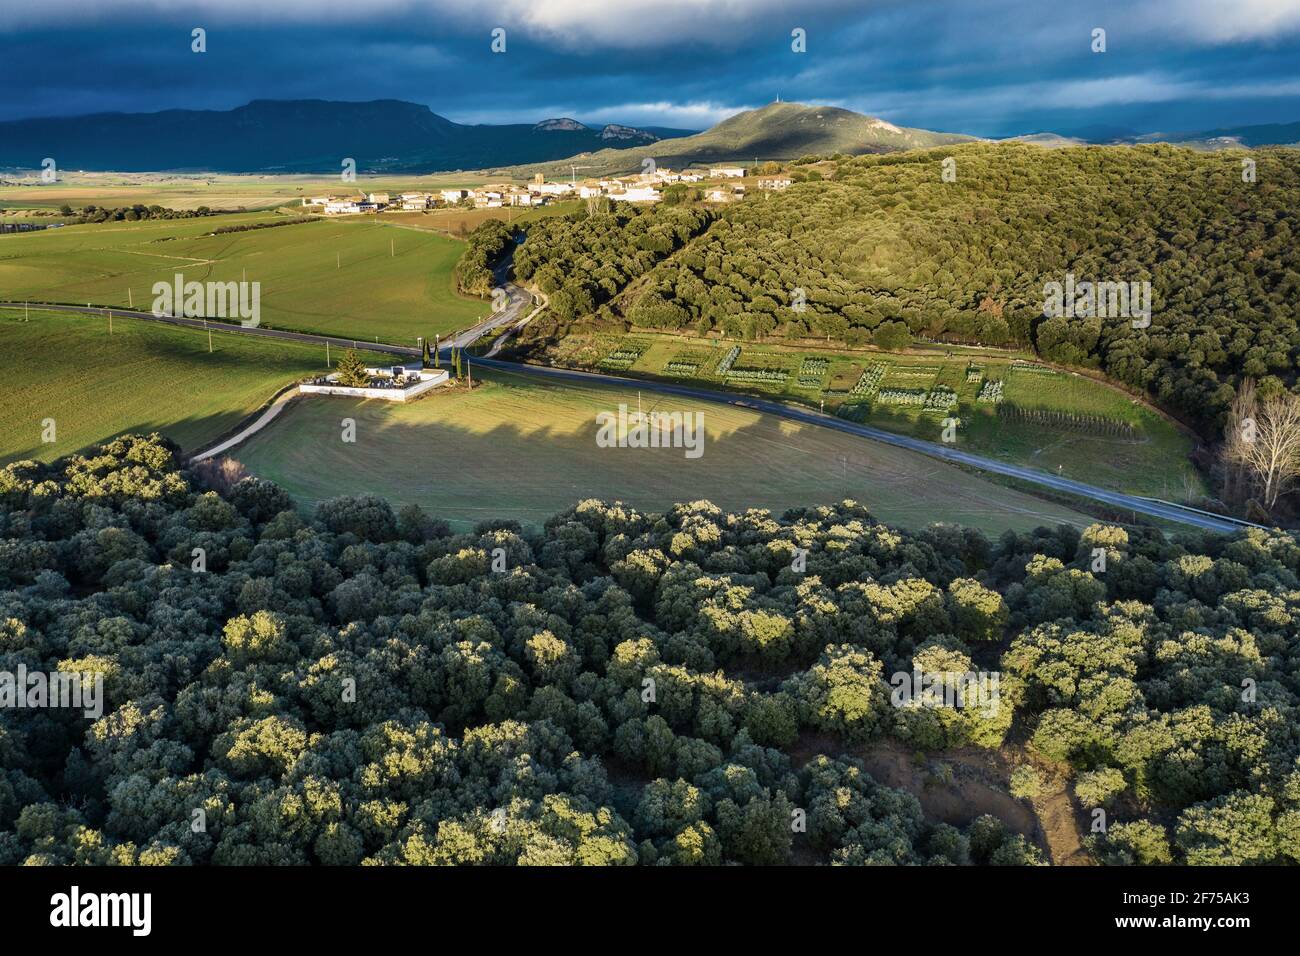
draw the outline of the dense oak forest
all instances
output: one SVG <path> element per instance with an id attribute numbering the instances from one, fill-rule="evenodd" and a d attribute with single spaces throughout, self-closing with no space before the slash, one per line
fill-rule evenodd
<path id="1" fill-rule="evenodd" d="M 1104 808 L 1108 825 L 1086 845 L 1102 864 L 1300 862 L 1300 549 L 1292 535 L 1262 532 L 1180 539 L 1104 526 L 1007 534 L 996 542 L 952 526 L 905 532 L 880 525 L 856 502 L 789 512 L 725 514 L 705 501 L 678 505 L 661 515 L 589 500 L 531 530 L 499 520 L 456 535 L 436 518 L 371 497 L 335 499 L 301 515 L 278 486 L 248 478 L 223 493 L 202 490 L 160 438 L 127 437 L 47 466 L 25 461 L 0 469 L 0 669 L 101 673 L 107 701 L 98 720 L 64 709 L 0 708 L 0 863 L 669 864 L 824 862 L 847 864 L 1040 864 L 1043 850 L 988 815 L 955 826 L 926 818 L 915 795 L 879 784 L 859 756 L 885 740 L 915 751 L 992 747 L 1068 772 L 1080 821 Z M 958 707 L 891 701 L 892 674 L 1000 672 L 1000 707 Z"/>
<path id="2" fill-rule="evenodd" d="M 645 211 L 623 208 L 536 223 L 516 256 L 517 273 L 552 295 L 553 319 L 533 332 L 550 336 L 575 320 L 724 334 L 731 338 L 810 337 L 854 345 L 906 346 L 915 336 L 959 342 L 1029 346 L 1053 362 L 1095 368 L 1150 397 L 1208 434 L 1218 433 L 1239 380 L 1253 376 L 1267 395 L 1295 385 L 1300 343 L 1297 310 L 1300 306 L 1300 153 L 1283 149 L 1252 152 L 1253 182 L 1243 169 L 1244 152 L 1202 153 L 1169 146 L 1045 149 L 1023 144 L 979 144 L 885 156 L 832 157 L 823 180 L 804 182 L 718 210 L 674 203 Z M 1068 272 L 1081 281 L 1151 282 L 1153 312 L 1149 328 L 1135 328 L 1127 318 L 1044 317 L 1045 283 L 1064 282 Z"/>

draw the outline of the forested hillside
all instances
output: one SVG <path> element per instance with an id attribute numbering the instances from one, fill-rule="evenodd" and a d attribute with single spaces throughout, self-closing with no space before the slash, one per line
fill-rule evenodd
<path id="1" fill-rule="evenodd" d="M 625 205 L 597 215 L 578 214 L 546 223 L 544 229 L 534 230 L 515 253 L 514 268 L 517 277 L 534 283 L 550 295 L 548 311 L 562 322 L 593 313 L 623 291 L 632 280 L 651 271 L 653 267 L 707 229 L 716 217 L 712 211 L 700 207 L 686 208 L 668 206 L 652 212 L 643 212 Z M 675 328 L 689 320 L 685 308 L 679 307 L 669 316 L 658 317 L 660 327 Z"/>
<path id="2" fill-rule="evenodd" d="M 856 345 L 876 341 L 895 348 L 915 336 L 994 344 L 1030 344 L 1049 360 L 1101 369 L 1210 433 L 1218 429 L 1239 379 L 1253 375 L 1267 392 L 1294 387 L 1300 344 L 1297 310 L 1300 299 L 1300 154 L 1289 150 L 1255 151 L 1256 181 L 1243 183 L 1242 153 L 1205 154 L 1167 146 L 1045 149 L 1010 143 L 966 145 L 888 156 L 837 157 L 830 178 L 751 198 L 728 208 L 694 241 L 676 241 L 673 254 L 647 257 L 646 220 L 681 217 L 681 209 L 620 210 L 578 222 L 555 219 L 532 226 L 519 273 L 549 291 L 563 289 L 557 317 L 563 322 L 606 303 L 605 315 L 658 329 L 720 330 L 733 337 L 808 336 Z M 1044 318 L 1045 282 L 1065 282 L 1069 272 L 1080 280 L 1152 283 L 1151 327 L 1136 329 L 1128 318 Z M 944 161 L 950 157 L 953 181 L 944 181 Z"/>
<path id="3" fill-rule="evenodd" d="M 102 673 L 108 698 L 99 720 L 61 709 L 0 708 L 0 863 L 563 863 L 1036 863 L 1043 852 L 987 815 L 957 827 L 926 818 L 916 797 L 873 781 L 858 759 L 870 746 L 891 739 L 914 751 L 991 747 L 1070 771 L 1079 817 L 1106 807 L 1107 831 L 1088 844 L 1102 863 L 1251 863 L 1300 861 L 1300 581 L 1300 551 L 1293 536 L 1261 532 L 1180 541 L 1103 526 L 1007 535 L 996 543 L 955 527 L 903 532 L 878 525 L 858 503 L 794 512 L 724 514 L 706 502 L 683 504 L 660 516 L 588 500 L 533 531 L 500 521 L 454 536 L 438 519 L 373 498 L 331 500 L 304 517 L 278 487 L 249 478 L 224 495 L 196 489 L 161 440 L 129 437 L 49 466 L 18 462 L 0 471 L 0 669 Z M 999 707 L 959 708 L 890 702 L 893 674 L 915 670 L 930 674 L 1001 673 Z"/>

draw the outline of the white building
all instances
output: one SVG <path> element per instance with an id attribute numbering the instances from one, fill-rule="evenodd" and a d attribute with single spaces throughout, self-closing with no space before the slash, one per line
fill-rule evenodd
<path id="1" fill-rule="evenodd" d="M 362 211 L 361 207 L 355 200 L 347 199 L 341 200 L 330 200 L 325 203 L 325 213 L 329 215 L 352 214 L 358 213 Z"/>
<path id="2" fill-rule="evenodd" d="M 710 169 L 709 174 L 711 178 L 742 178 L 745 174 L 745 169 L 740 167 L 716 167 Z"/>
<path id="3" fill-rule="evenodd" d="M 431 198 L 429 195 L 421 193 L 405 193 L 400 196 L 401 208 L 407 211 L 422 211 L 429 207 Z"/>
<path id="4" fill-rule="evenodd" d="M 556 196 L 560 196 L 567 195 L 574 192 L 574 185 L 560 182 L 546 182 L 530 184 L 529 188 L 532 192 Z"/>
<path id="5" fill-rule="evenodd" d="M 656 202 L 661 199 L 661 195 L 655 188 L 648 186 L 641 187 L 630 187 L 620 192 L 610 192 L 609 198 L 615 201 L 638 202 Z"/>
<path id="6" fill-rule="evenodd" d="M 757 184 L 759 189 L 774 190 L 780 190 L 789 187 L 794 182 L 790 177 L 777 175 L 779 176 L 768 176 L 760 177 Z"/>
<path id="7" fill-rule="evenodd" d="M 387 193 L 370 193 L 367 197 L 368 201 L 376 206 L 382 206 L 390 204 L 390 195 Z"/>
<path id="8" fill-rule="evenodd" d="M 445 203 L 453 204 L 457 203 L 468 196 L 469 192 L 464 189 L 444 189 L 440 191 L 441 198 Z"/>

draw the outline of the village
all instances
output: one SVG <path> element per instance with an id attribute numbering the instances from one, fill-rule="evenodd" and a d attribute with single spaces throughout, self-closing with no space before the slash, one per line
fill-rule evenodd
<path id="1" fill-rule="evenodd" d="M 750 170 L 740 166 L 718 166 L 703 170 L 676 171 L 666 168 L 653 168 L 641 174 L 623 177 L 577 180 L 576 173 L 570 182 L 548 181 L 538 172 L 528 184 L 492 183 L 472 188 L 446 188 L 431 192 L 405 192 L 398 194 L 383 192 L 360 193 L 344 196 L 323 195 L 302 197 L 302 206 L 319 209 L 326 215 L 355 215 L 389 211 L 418 212 L 449 207 L 466 208 L 538 207 L 568 199 L 590 199 L 604 197 L 614 202 L 655 203 L 662 200 L 664 187 L 678 184 L 699 185 L 704 200 L 715 203 L 735 202 L 746 197 L 747 187 L 741 180 L 753 178 L 758 189 L 768 191 L 784 190 L 794 181 L 787 175 L 768 175 L 753 177 Z"/>

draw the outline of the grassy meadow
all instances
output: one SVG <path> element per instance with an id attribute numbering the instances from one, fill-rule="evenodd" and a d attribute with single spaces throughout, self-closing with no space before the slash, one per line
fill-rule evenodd
<path id="1" fill-rule="evenodd" d="M 993 532 L 1063 522 L 1087 525 L 1092 519 L 929 458 L 818 427 L 794 423 L 739 408 L 643 395 L 645 411 L 703 411 L 706 437 L 704 455 L 688 460 L 681 449 L 600 448 L 595 444 L 597 411 L 617 412 L 620 403 L 637 406 L 636 390 L 543 382 L 525 376 L 493 372 L 481 388 L 439 390 L 409 405 L 335 398 L 299 401 L 231 454 L 254 473 L 279 483 L 305 505 L 340 494 L 375 493 L 400 504 L 414 502 L 461 528 L 490 517 L 509 517 L 535 524 L 585 498 L 618 499 L 645 510 L 660 510 L 675 502 L 707 498 L 725 509 L 766 508 L 776 511 L 855 498 L 886 522 L 915 527 L 938 521 L 958 522 Z M 340 441 L 340 421 L 346 417 L 356 419 L 356 444 Z"/>
<path id="2" fill-rule="evenodd" d="M 417 336 L 447 333 L 467 326 L 490 311 L 488 303 L 458 295 L 454 289 L 452 273 L 464 244 L 437 233 L 388 225 L 373 217 L 326 219 L 213 235 L 216 228 L 286 221 L 273 213 L 250 213 L 182 220 L 157 220 L 77 225 L 31 233 L 0 236 L 0 300 L 35 300 L 151 309 L 153 284 L 183 274 L 186 281 L 260 281 L 262 326 L 413 345 Z"/>
<path id="3" fill-rule="evenodd" d="M 959 419 L 959 445 L 980 454 L 1033 467 L 1112 489 L 1178 500 L 1202 493 L 1202 483 L 1188 459 L 1193 441 L 1149 406 L 1086 376 L 1051 369 L 1025 357 L 1002 351 L 921 346 L 903 354 L 868 351 L 839 351 L 694 338 L 671 334 L 574 334 L 545 348 L 541 354 L 551 364 L 750 393 L 821 408 L 849 419 L 938 442 L 947 417 Z"/>
<path id="4" fill-rule="evenodd" d="M 419 212 L 395 211 L 382 213 L 379 217 L 382 221 L 437 231 L 462 239 L 485 221 L 494 220 L 515 224 L 524 224 L 549 217 L 566 215 L 575 211 L 582 205 L 582 200 L 569 200 L 534 208 L 527 207 L 521 208 L 441 208 Z"/>
<path id="5" fill-rule="evenodd" d="M 29 458 L 48 461 L 127 432 L 161 432 L 189 451 L 222 436 L 292 380 L 325 370 L 325 353 L 318 347 L 225 333 L 212 335 L 212 352 L 208 352 L 208 336 L 203 331 L 115 317 L 111 336 L 105 318 L 64 313 L 30 312 L 30 321 L 23 321 L 23 311 L 0 308 L 0 462 Z M 43 421 L 54 418 L 56 442 L 42 443 Z"/>

